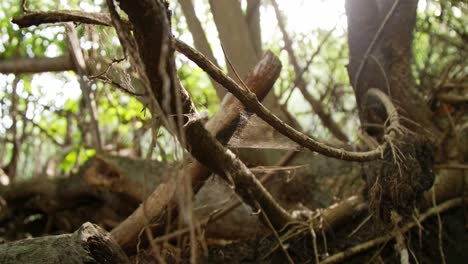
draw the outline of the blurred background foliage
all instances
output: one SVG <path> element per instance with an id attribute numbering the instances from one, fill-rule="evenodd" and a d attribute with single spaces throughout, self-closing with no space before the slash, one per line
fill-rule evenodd
<path id="1" fill-rule="evenodd" d="M 11 158 L 13 146 L 13 120 L 16 120 L 16 134 L 21 140 L 21 152 L 16 180 L 21 180 L 33 177 L 51 177 L 72 173 L 87 159 L 95 154 L 95 148 L 84 135 L 88 128 L 82 124 L 82 100 L 77 75 L 71 71 L 53 73 L 25 74 L 0 74 L 0 166 L 5 166 Z M 320 24 L 306 28 L 288 27 L 300 65 L 306 65 L 315 50 L 322 48 L 304 75 L 310 93 L 321 101 L 344 131 L 355 141 L 358 124 L 354 95 L 350 86 L 346 69 L 348 58 L 343 1 L 334 0 L 335 4 L 342 8 L 334 13 L 335 25 Z M 451 0 L 425 1 L 421 0 L 418 9 L 417 27 L 415 35 L 413 68 L 420 93 L 428 100 L 431 94 L 446 80 L 466 81 L 467 75 L 466 62 L 468 51 L 468 35 L 467 2 Z M 104 150 L 119 152 L 131 148 L 134 156 L 145 157 L 151 141 L 150 117 L 144 106 L 133 96 L 112 84 L 92 79 L 90 83 L 98 109 L 98 121 Z M 20 13 L 20 0 L 0 2 L 0 59 L 56 57 L 68 54 L 64 27 L 56 25 L 43 25 L 22 30 L 10 21 Z M 292 89 L 295 75 L 283 48 L 284 44 L 268 1 L 263 1 L 260 9 L 263 40 L 263 50 L 269 49 L 279 56 L 283 64 L 283 69 L 274 89 L 281 103 L 297 120 L 304 131 L 325 140 L 331 137 L 297 89 Z M 180 79 L 192 96 L 198 110 L 206 110 L 212 115 L 221 103 L 207 75 L 184 57 L 177 54 L 176 62 Z M 107 27 L 76 25 L 82 48 L 88 58 L 104 60 L 108 64 L 123 57 L 122 50 L 114 30 Z M 79 10 L 94 12 L 106 11 L 105 0 L 39 0 L 28 2 L 28 9 L 35 11 L 49 11 L 58 9 Z M 196 10 L 219 64 L 226 70 L 225 60 L 220 47 L 215 25 L 206 0 L 196 0 Z M 153 153 L 153 158 L 170 162 L 176 160 L 177 144 L 168 132 L 161 128 L 158 133 L 157 149 Z M 172 0 L 170 4 L 173 11 L 173 34 L 178 38 L 192 45 L 192 39 L 178 2 Z M 122 83 L 131 86 L 129 64 L 119 68 Z M 294 3 L 285 0 L 279 2 L 281 6 L 294 5 L 301 6 L 305 1 Z M 17 100 L 16 112 L 12 112 L 13 90 L 16 90 Z M 285 12 L 286 23 L 296 15 Z M 318 8 L 327 1 L 316 1 Z M 247 7 L 244 0 L 242 6 Z"/>

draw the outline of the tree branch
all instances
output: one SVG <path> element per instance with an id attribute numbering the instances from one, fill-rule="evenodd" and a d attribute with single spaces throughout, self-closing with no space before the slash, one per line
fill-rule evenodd
<path id="1" fill-rule="evenodd" d="M 386 145 L 386 143 L 371 151 L 363 152 L 354 152 L 333 148 L 315 140 L 289 126 L 269 111 L 266 107 L 262 105 L 253 93 L 241 87 L 208 60 L 200 53 L 184 43 L 180 41 L 175 41 L 176 48 L 194 62 L 214 79 L 220 83 L 246 106 L 248 110 L 252 111 L 278 131 L 295 142 L 308 149 L 322 154 L 327 156 L 350 161 L 357 161 L 361 162 L 373 160 L 380 158 L 382 151 Z"/>
<path id="2" fill-rule="evenodd" d="M 222 71 L 198 52 L 179 40 L 175 39 L 175 46 L 177 50 L 185 55 L 193 61 L 213 78 L 224 86 L 227 90 L 235 95 L 248 109 L 256 114 L 282 134 L 304 147 L 312 151 L 317 152 L 330 157 L 351 161 L 355 161 L 364 162 L 381 158 L 382 151 L 386 145 L 385 143 L 379 147 L 373 150 L 364 152 L 354 152 L 333 148 L 315 140 L 287 125 L 276 116 L 269 112 L 255 97 L 251 92 L 245 91 L 230 78 L 224 75 Z M 95 14 L 82 12 L 78 15 L 72 16 L 67 16 L 69 22 L 76 18 L 79 22 L 84 21 L 94 21 L 95 15 L 85 18 L 87 14 Z M 31 13 L 14 19 L 15 23 L 24 26 L 32 25 L 23 21 L 25 20 L 31 22 L 39 23 L 39 18 L 31 19 L 26 19 Z M 106 16 L 102 15 L 103 20 L 95 20 L 101 24 L 111 25 L 111 21 L 104 21 Z M 51 17 L 44 13 L 39 13 L 42 17 L 46 16 L 49 18 L 46 21 L 50 23 L 54 21 Z M 55 22 L 63 22 L 56 19 Z"/>
<path id="3" fill-rule="evenodd" d="M 73 70 L 74 68 L 70 57 L 66 55 L 58 57 L 50 58 L 13 58 L 0 61 L 0 73 L 12 73 L 16 74 L 21 73 L 36 73 L 45 72 L 64 71 Z"/>
<path id="4" fill-rule="evenodd" d="M 169 23 L 164 5 L 159 1 L 138 1 L 120 0 L 120 6 L 128 15 L 133 27 L 133 32 L 138 48 L 138 55 L 144 65 L 145 72 L 148 78 L 152 93 L 164 114 L 173 121 L 173 131 L 180 131 L 176 134 L 193 157 L 210 170 L 220 175 L 227 181 L 234 185 L 237 194 L 256 211 L 261 210 L 266 214 L 276 228 L 281 228 L 291 219 L 288 213 L 278 205 L 255 177 L 239 159 L 229 150 L 224 148 L 203 126 L 196 113 L 190 98 L 177 79 L 175 73 L 175 68 L 171 43 Z M 112 232 L 121 245 L 128 246 L 134 243 L 140 230 L 146 226 L 147 221 L 139 222 L 137 226 L 133 225 L 135 218 L 142 220 L 148 219 L 148 213 L 145 208 L 133 214 Z M 163 197 L 150 195 L 147 202 L 157 208 L 153 211 L 160 213 L 166 209 L 171 210 L 170 205 L 174 205 L 174 190 L 179 177 L 172 177 L 169 182 L 158 187 L 162 193 L 169 194 Z M 190 170 L 204 170 L 204 167 L 191 163 L 181 175 L 187 175 Z M 204 179 L 190 179 L 194 182 L 201 185 Z M 177 119 L 183 115 L 183 124 Z M 256 203 L 260 204 L 261 208 L 257 208 Z"/>
<path id="5" fill-rule="evenodd" d="M 36 26 L 47 23 L 72 22 L 101 25 L 106 26 L 111 26 L 111 20 L 109 14 L 100 13 L 92 12 L 87 12 L 68 10 L 57 10 L 59 11 L 37 12 L 30 12 L 16 17 L 12 19 L 12 22 L 16 24 L 22 28 L 32 26 Z"/>
<path id="6" fill-rule="evenodd" d="M 432 216 L 448 210 L 455 207 L 462 205 L 464 202 L 463 198 L 455 198 L 437 206 L 430 209 L 420 215 L 417 222 L 413 221 L 406 224 L 399 230 L 401 232 L 393 232 L 373 239 L 352 247 L 345 250 L 345 251 L 337 253 L 325 259 L 321 263 L 337 263 L 341 262 L 346 259 L 357 254 L 361 253 L 395 238 L 398 234 L 402 234 L 407 232 L 414 227 L 418 226 L 428 218 Z"/>

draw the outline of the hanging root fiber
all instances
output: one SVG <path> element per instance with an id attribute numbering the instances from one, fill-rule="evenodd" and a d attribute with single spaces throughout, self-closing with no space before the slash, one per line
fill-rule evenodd
<path id="1" fill-rule="evenodd" d="M 400 121 L 405 118 L 399 116 L 395 107 L 389 98 L 382 91 L 375 89 L 370 89 L 368 95 L 372 96 L 379 100 L 383 105 L 387 113 L 387 120 L 385 123 L 383 140 L 387 143 L 382 154 L 382 159 L 363 164 L 363 176 L 366 183 L 364 194 L 369 203 L 369 211 L 380 221 L 386 223 L 390 222 L 390 214 L 392 210 L 403 216 L 411 216 L 414 208 L 418 208 L 422 199 L 424 191 L 428 190 L 433 185 L 434 179 L 434 175 L 432 171 L 432 167 L 434 162 L 434 148 L 430 141 L 419 135 L 417 135 L 402 125 Z"/>

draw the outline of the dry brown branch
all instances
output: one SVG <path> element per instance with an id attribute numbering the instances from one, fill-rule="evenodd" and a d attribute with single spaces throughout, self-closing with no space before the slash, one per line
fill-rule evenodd
<path id="1" fill-rule="evenodd" d="M 12 19 L 12 22 L 23 28 L 23 27 L 36 26 L 43 24 L 50 23 L 69 22 L 73 22 L 91 24 L 107 26 L 111 26 L 111 20 L 109 14 L 99 13 L 84 12 L 80 11 L 64 10 L 56 10 L 58 11 L 38 12 L 30 12 L 16 17 Z"/>
<path id="2" fill-rule="evenodd" d="M 362 152 L 354 152 L 333 148 L 315 140 L 289 126 L 272 113 L 262 104 L 259 101 L 253 93 L 241 87 L 208 60 L 201 54 L 186 44 L 180 41 L 175 41 L 176 48 L 194 62 L 214 79 L 219 82 L 251 111 L 256 114 L 279 132 L 305 148 L 322 154 L 327 156 L 345 160 L 363 162 L 377 159 L 381 157 L 382 151 L 386 145 L 382 145 L 372 151 Z"/>
<path id="3" fill-rule="evenodd" d="M 320 263 L 324 264 L 333 263 L 337 263 L 343 261 L 348 258 L 355 255 L 366 251 L 381 244 L 386 242 L 394 238 L 398 233 L 390 233 L 368 241 L 353 247 L 349 248 L 345 251 L 337 253 L 327 258 Z M 424 221 L 428 218 L 432 216 L 448 210 L 455 207 L 459 206 L 463 204 L 463 198 L 457 198 L 450 200 L 443 203 L 426 211 L 425 213 L 421 214 L 417 221 L 410 222 L 404 225 L 400 230 L 402 234 L 407 232 L 412 228 L 417 226 L 419 221 L 419 223 Z"/>
<path id="4" fill-rule="evenodd" d="M 259 203 L 269 218 L 274 220 L 273 225 L 278 228 L 284 225 L 289 219 L 288 214 L 280 207 L 276 203 L 253 175 L 230 151 L 225 149 L 204 129 L 199 120 L 195 119 L 185 124 L 183 129 L 187 149 L 201 164 L 195 162 L 187 165 L 180 176 L 190 178 L 194 191 L 198 190 L 209 175 L 207 168 L 219 174 L 234 185 L 238 194 L 256 210 L 255 203 Z M 145 66 L 146 71 L 153 93 L 160 104 L 166 105 L 165 110 L 166 114 L 177 113 L 177 104 L 173 102 L 169 104 L 165 103 L 168 98 L 168 94 L 161 91 L 161 83 L 165 82 L 163 78 L 154 73 L 154 69 L 159 69 L 158 62 L 162 58 L 160 53 L 163 43 L 155 45 L 154 41 L 170 37 L 157 27 L 148 27 L 148 25 L 168 25 L 164 18 L 165 10 L 159 2 L 143 2 L 137 5 L 122 0 L 121 6 L 127 13 L 133 24 L 135 38 L 139 47 L 139 55 Z M 175 185 L 180 180 L 173 177 L 167 183 L 161 184 L 155 192 L 148 197 L 146 211 L 141 207 L 117 228 L 111 232 L 125 248 L 133 243 L 138 233 L 147 223 L 144 219 L 155 220 L 174 208 L 177 198 Z M 176 98 L 181 98 L 181 104 L 182 114 L 190 116 L 194 114 L 191 101 L 174 78 L 172 55 L 165 57 L 168 61 L 167 70 L 171 88 L 171 96 L 168 100 L 172 101 Z M 270 89 L 278 74 L 267 73 L 264 82 L 259 83 L 268 85 L 259 89 Z M 269 54 L 260 66 L 265 66 L 276 60 L 273 55 Z M 150 10 L 157 13 L 147 17 L 141 17 L 141 9 Z M 253 71 L 253 76 L 263 71 L 259 68 Z"/>
<path id="5" fill-rule="evenodd" d="M 230 92 L 236 96 L 248 109 L 256 114 L 282 134 L 309 150 L 317 152 L 327 156 L 345 160 L 362 162 L 379 159 L 386 144 L 380 146 L 373 150 L 364 152 L 354 152 L 333 148 L 315 140 L 289 126 L 273 114 L 258 101 L 254 94 L 244 89 L 238 85 L 231 79 L 225 75 L 222 71 L 198 52 L 179 40 L 174 40 L 176 49 L 193 61 L 205 71 L 214 79 L 221 84 Z M 37 13 L 33 16 L 34 13 L 27 14 L 16 18 L 12 21 L 23 27 L 40 24 L 42 19 L 42 23 L 52 23 L 64 21 L 64 17 L 68 19 L 67 21 L 85 22 L 104 25 L 111 25 L 108 15 L 81 12 L 71 15 L 57 11 L 52 13 Z M 57 12 L 61 15 L 54 19 Z M 92 14 L 88 18 L 87 14 Z"/>
<path id="6" fill-rule="evenodd" d="M 123 251 L 107 232 L 98 226 L 87 222 L 82 225 L 75 233 L 56 236 L 49 236 L 22 240 L 9 243 L 4 243 L 0 245 L 0 253 L 3 263 L 98 263 L 118 263 L 125 264 L 130 262 Z"/>
<path id="7" fill-rule="evenodd" d="M 174 78 L 174 64 L 171 53 L 167 56 L 166 73 L 170 80 L 165 80 L 160 76 L 161 72 L 155 74 L 154 70 L 160 69 L 159 65 L 161 49 L 165 44 L 160 41 L 169 36 L 168 30 L 163 27 L 169 27 L 165 11 L 160 2 L 142 2 L 137 5 L 133 3 L 127 5 L 127 1 L 121 1 L 122 8 L 127 12 L 133 25 L 134 35 L 139 46 L 139 56 L 145 65 L 145 69 L 154 95 L 160 104 L 167 97 L 171 102 L 170 109 L 165 108 L 165 112 L 172 118 L 179 119 L 180 115 L 172 115 L 177 112 L 178 103 L 173 100 L 180 97 L 182 113 L 187 121 L 187 117 L 196 117 L 190 98 Z M 200 121 L 195 118 L 192 122 L 186 123 L 184 129 L 184 136 L 187 141 L 187 148 L 192 155 L 211 170 L 225 177 L 228 181 L 233 180 L 236 184 L 236 190 L 244 200 L 251 205 L 256 201 L 260 204 L 276 228 L 282 227 L 288 221 L 289 217 L 285 211 L 279 207 L 254 176 L 231 152 L 223 148 L 203 127 Z M 95 15 L 90 16 L 86 13 L 66 13 L 38 13 L 33 16 L 25 15 L 14 21 L 23 26 L 39 24 L 41 17 L 46 22 L 57 22 L 70 21 L 111 25 L 108 15 Z M 146 213 L 151 221 L 167 212 L 173 208 L 176 182 L 174 178 L 168 182 L 160 185 L 156 191 L 146 200 L 151 206 L 151 211 Z M 125 246 L 134 243 L 139 231 L 147 224 L 145 213 L 140 208 L 111 233 Z M 196 163 L 191 163 L 183 170 L 185 177 L 193 176 L 192 183 L 195 191 L 201 186 L 209 173 L 207 168 Z M 171 87 L 169 95 L 160 90 L 162 83 L 168 82 Z M 149 12 L 160 12 L 151 16 L 142 17 L 140 7 Z M 271 80 L 271 73 L 266 80 Z M 262 73 L 255 70 L 254 74 Z M 174 124 L 180 124 L 177 120 Z"/>

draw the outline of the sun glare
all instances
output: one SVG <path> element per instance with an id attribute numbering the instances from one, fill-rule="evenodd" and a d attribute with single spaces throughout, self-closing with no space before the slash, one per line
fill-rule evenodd
<path id="1" fill-rule="evenodd" d="M 344 5 L 344 0 L 329 0 L 325 1 L 319 0 L 305 0 L 299 1 L 281 0 L 277 0 L 279 6 L 286 21 L 288 32 L 295 34 L 305 34 L 309 33 L 315 29 L 319 29 L 330 30 L 337 25 L 337 29 L 346 29 L 346 21 Z M 274 11 L 271 5 L 265 5 L 261 10 L 262 35 L 264 39 L 270 39 L 279 33 L 279 32 Z"/>

